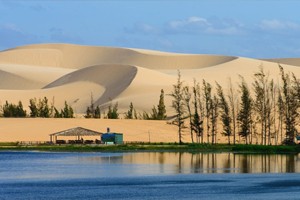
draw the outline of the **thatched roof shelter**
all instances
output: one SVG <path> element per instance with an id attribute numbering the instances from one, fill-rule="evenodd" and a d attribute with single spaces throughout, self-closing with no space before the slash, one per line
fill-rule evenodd
<path id="1" fill-rule="evenodd" d="M 76 136 L 78 139 L 83 136 L 97 136 L 101 137 L 102 133 L 100 132 L 95 131 L 88 129 L 80 127 L 77 127 L 73 128 L 65 130 L 51 134 L 50 135 L 50 139 L 51 143 L 53 140 L 53 136 L 57 141 L 57 137 L 60 136 Z"/>

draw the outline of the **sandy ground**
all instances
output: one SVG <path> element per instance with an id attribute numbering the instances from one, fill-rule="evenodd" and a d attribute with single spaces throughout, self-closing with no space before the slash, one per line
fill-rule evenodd
<path id="1" fill-rule="evenodd" d="M 103 113 L 110 102 L 118 102 L 120 115 L 128 110 L 131 101 L 138 113 L 150 112 L 153 106 L 158 104 L 161 88 L 166 94 L 170 94 L 177 79 L 177 72 L 180 70 L 184 84 L 192 87 L 193 79 L 201 83 L 203 79 L 213 84 L 217 81 L 224 89 L 225 94 L 228 88 L 229 78 L 232 80 L 233 86 L 237 91 L 240 80 L 239 75 L 243 76 L 250 86 L 253 79 L 253 74 L 263 67 L 265 72 L 277 83 L 279 78 L 278 62 L 282 64 L 286 72 L 292 72 L 300 78 L 300 59 L 296 58 L 262 60 L 232 56 L 180 54 L 137 49 L 89 46 L 85 46 L 66 44 L 40 44 L 19 47 L 0 52 L 0 105 L 4 104 L 6 100 L 13 103 L 21 101 L 28 110 L 29 99 L 47 97 L 59 109 L 63 107 L 66 100 L 72 106 L 77 114 L 82 114 L 90 104 L 92 95 L 96 106 L 101 105 Z M 125 141 L 149 141 L 149 134 L 151 141 L 160 142 L 171 142 L 178 141 L 176 127 L 163 122 L 131 120 L 97 120 L 75 119 L 0 119 L 0 141 L 47 140 L 50 133 L 78 126 L 104 132 L 109 126 L 113 131 L 125 133 Z M 168 116 L 174 114 L 171 105 L 172 100 L 170 96 L 166 95 L 165 100 Z M 185 136 L 184 141 L 189 141 L 189 136 Z"/>
<path id="2" fill-rule="evenodd" d="M 124 141 L 132 141 L 157 142 L 178 142 L 177 127 L 173 125 L 169 125 L 166 121 L 159 121 L 127 120 L 94 119 L 48 119 L 34 118 L 36 119 L 28 118 L 24 119 L 8 118 L 4 119 L 0 118 L 0 142 L 21 141 L 46 141 L 50 140 L 49 134 L 76 127 L 81 127 L 100 132 L 105 132 L 109 126 L 111 132 L 124 133 Z M 184 140 L 185 142 L 191 141 L 186 130 Z M 70 137 L 62 137 L 58 139 L 77 139 Z M 97 140 L 97 137 L 93 138 Z"/>

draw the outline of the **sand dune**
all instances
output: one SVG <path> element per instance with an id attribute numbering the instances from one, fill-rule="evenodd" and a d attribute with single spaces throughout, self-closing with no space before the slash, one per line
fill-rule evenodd
<path id="1" fill-rule="evenodd" d="M 133 66 L 125 65 L 100 65 L 98 66 L 94 66 L 81 69 L 71 73 L 64 76 L 44 87 L 45 88 L 52 88 L 76 82 L 83 81 L 96 83 L 105 88 L 104 92 L 100 98 L 94 99 L 94 103 L 97 105 L 101 105 L 106 103 L 114 99 L 128 87 L 131 83 L 135 76 L 137 72 L 137 68 Z M 85 110 L 80 111 L 84 112 Z M 88 88 L 85 89 L 88 90 Z M 77 97 L 80 98 L 80 96 Z"/>
<path id="2" fill-rule="evenodd" d="M 279 58 L 277 59 L 266 59 L 264 60 L 277 63 L 291 65 L 296 66 L 300 66 L 300 58 Z"/>
<path id="3" fill-rule="evenodd" d="M 150 111 L 153 105 L 157 104 L 161 88 L 164 89 L 166 94 L 170 93 L 177 78 L 177 70 L 180 69 L 185 84 L 192 85 L 194 79 L 200 82 L 204 79 L 209 82 L 213 83 L 217 81 L 226 89 L 229 77 L 238 89 L 239 75 L 243 76 L 247 81 L 251 82 L 254 74 L 260 66 L 264 67 L 265 71 L 270 73 L 270 78 L 277 79 L 279 73 L 277 61 L 273 60 L 269 61 L 230 56 L 208 55 L 195 55 L 171 53 L 138 49 L 86 46 L 66 44 L 40 44 L 19 47 L 0 52 L 0 58 L 1 94 L 1 102 L 8 100 L 14 102 L 21 100 L 26 108 L 30 98 L 47 96 L 50 100 L 54 98 L 57 107 L 64 105 L 64 100 L 76 107 L 77 112 L 83 113 L 88 105 L 92 94 L 96 105 L 105 106 L 112 101 L 119 103 L 119 109 L 121 113 L 127 110 L 131 101 L 139 112 Z M 300 67 L 284 64 L 285 69 L 300 75 Z M 171 102 L 171 97 L 165 96 L 168 112 L 172 115 Z M 295 63 L 298 59 L 284 59 L 285 63 Z"/>
<path id="4" fill-rule="evenodd" d="M 165 94 L 169 94 L 177 80 L 177 70 L 180 70 L 184 84 L 192 86 L 194 78 L 202 84 L 202 78 L 213 84 L 216 80 L 226 89 L 228 85 L 228 79 L 231 78 L 235 88 L 238 89 L 239 75 L 243 76 L 250 84 L 253 79 L 253 74 L 263 67 L 265 72 L 277 82 L 279 75 L 278 63 L 282 63 L 286 71 L 294 72 L 296 76 L 300 77 L 300 58 L 274 59 L 261 60 L 241 57 L 216 55 L 198 55 L 171 53 L 139 49 L 73 45 L 69 44 L 40 44 L 19 47 L 0 52 L 0 105 L 7 101 L 15 103 L 21 100 L 25 108 L 28 108 L 29 99 L 47 97 L 59 109 L 63 107 L 65 100 L 73 107 L 78 116 L 82 115 L 90 104 L 92 94 L 96 106 L 101 106 L 104 112 L 109 103 L 118 102 L 121 115 L 127 110 L 131 101 L 138 112 L 151 111 L 153 106 L 158 104 L 160 90 L 164 88 Z M 142 121 L 130 122 L 121 120 L 117 126 L 130 132 L 147 134 L 147 130 L 152 126 L 156 126 L 154 122 L 148 124 Z M 88 128 L 101 129 L 92 123 L 99 123 L 92 121 L 87 122 L 74 120 L 70 124 L 78 127 L 77 123 Z M 171 105 L 172 100 L 170 96 L 166 95 L 165 100 L 168 116 L 174 114 Z M 44 136 L 55 130 L 49 127 L 43 130 L 36 127 Z M 2 131 L 23 132 L 7 125 Z M 142 129 L 136 130 L 128 128 L 127 124 L 137 127 L 141 125 Z M 0 141 L 8 139 L 8 132 L 4 135 L 0 135 Z M 176 128 L 166 128 L 166 132 L 170 131 L 176 135 Z M 156 122 L 163 124 L 157 125 L 157 131 L 167 124 L 163 122 Z M 173 136 L 167 136 L 164 141 L 173 141 Z M 7 123 L 12 125 L 20 122 L 12 120 Z M 72 127 L 60 125 L 58 129 L 70 128 Z M 35 123 L 30 119 L 26 119 L 24 123 Z M 50 124 L 58 122 L 54 120 L 46 122 Z M 45 123 L 40 119 L 36 119 L 40 123 Z M 23 129 L 28 126 L 22 123 Z M 110 122 L 103 126 L 110 126 Z M 38 139 L 44 140 L 36 135 Z"/>
<path id="5" fill-rule="evenodd" d="M 1 63 L 10 63 L 40 66 L 46 66 L 68 68 L 72 68 L 76 69 L 102 64 L 114 64 L 135 65 L 153 69 L 162 69 L 201 68 L 215 65 L 233 60 L 237 58 L 232 56 L 202 55 L 179 54 L 135 49 L 106 47 L 83 46 L 66 44 L 43 44 L 39 45 L 31 45 L 8 50 L 1 53 L 0 58 Z"/>

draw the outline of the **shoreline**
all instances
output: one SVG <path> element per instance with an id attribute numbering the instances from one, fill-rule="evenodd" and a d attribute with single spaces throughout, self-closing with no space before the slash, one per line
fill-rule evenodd
<path id="1" fill-rule="evenodd" d="M 219 144 L 212 145 L 210 144 L 184 144 L 180 145 L 175 143 L 169 143 L 135 144 L 113 145 L 20 145 L 17 143 L 0 143 L 0 152 L 7 151 L 34 151 L 57 152 L 108 152 L 112 153 L 127 152 L 174 152 L 205 153 L 243 153 L 247 154 L 251 153 L 270 154 L 295 154 L 300 153 L 300 145 L 296 145 L 288 146 L 284 145 L 272 146 L 257 145 L 235 144 L 237 145 Z"/>

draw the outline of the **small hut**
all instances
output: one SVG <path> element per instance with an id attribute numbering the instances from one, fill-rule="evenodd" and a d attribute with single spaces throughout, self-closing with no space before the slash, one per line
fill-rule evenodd
<path id="1" fill-rule="evenodd" d="M 123 144 L 123 135 L 122 133 L 118 133 L 110 132 L 110 130 L 111 129 L 107 128 L 107 133 L 103 133 L 101 137 L 101 141 L 106 144 L 112 143 L 113 144 Z"/>
<path id="2" fill-rule="evenodd" d="M 101 143 L 101 139 L 102 133 L 88 129 L 80 127 L 76 127 L 74 128 L 73 128 L 50 134 L 50 141 L 51 143 L 62 144 L 84 144 L 82 143 L 89 144 L 94 143 L 94 141 L 92 140 L 83 140 L 83 136 L 96 136 L 98 139 L 95 140 L 95 143 Z M 69 141 L 59 139 L 57 138 L 61 136 L 70 137 L 75 137 L 75 140 L 67 140 Z"/>

